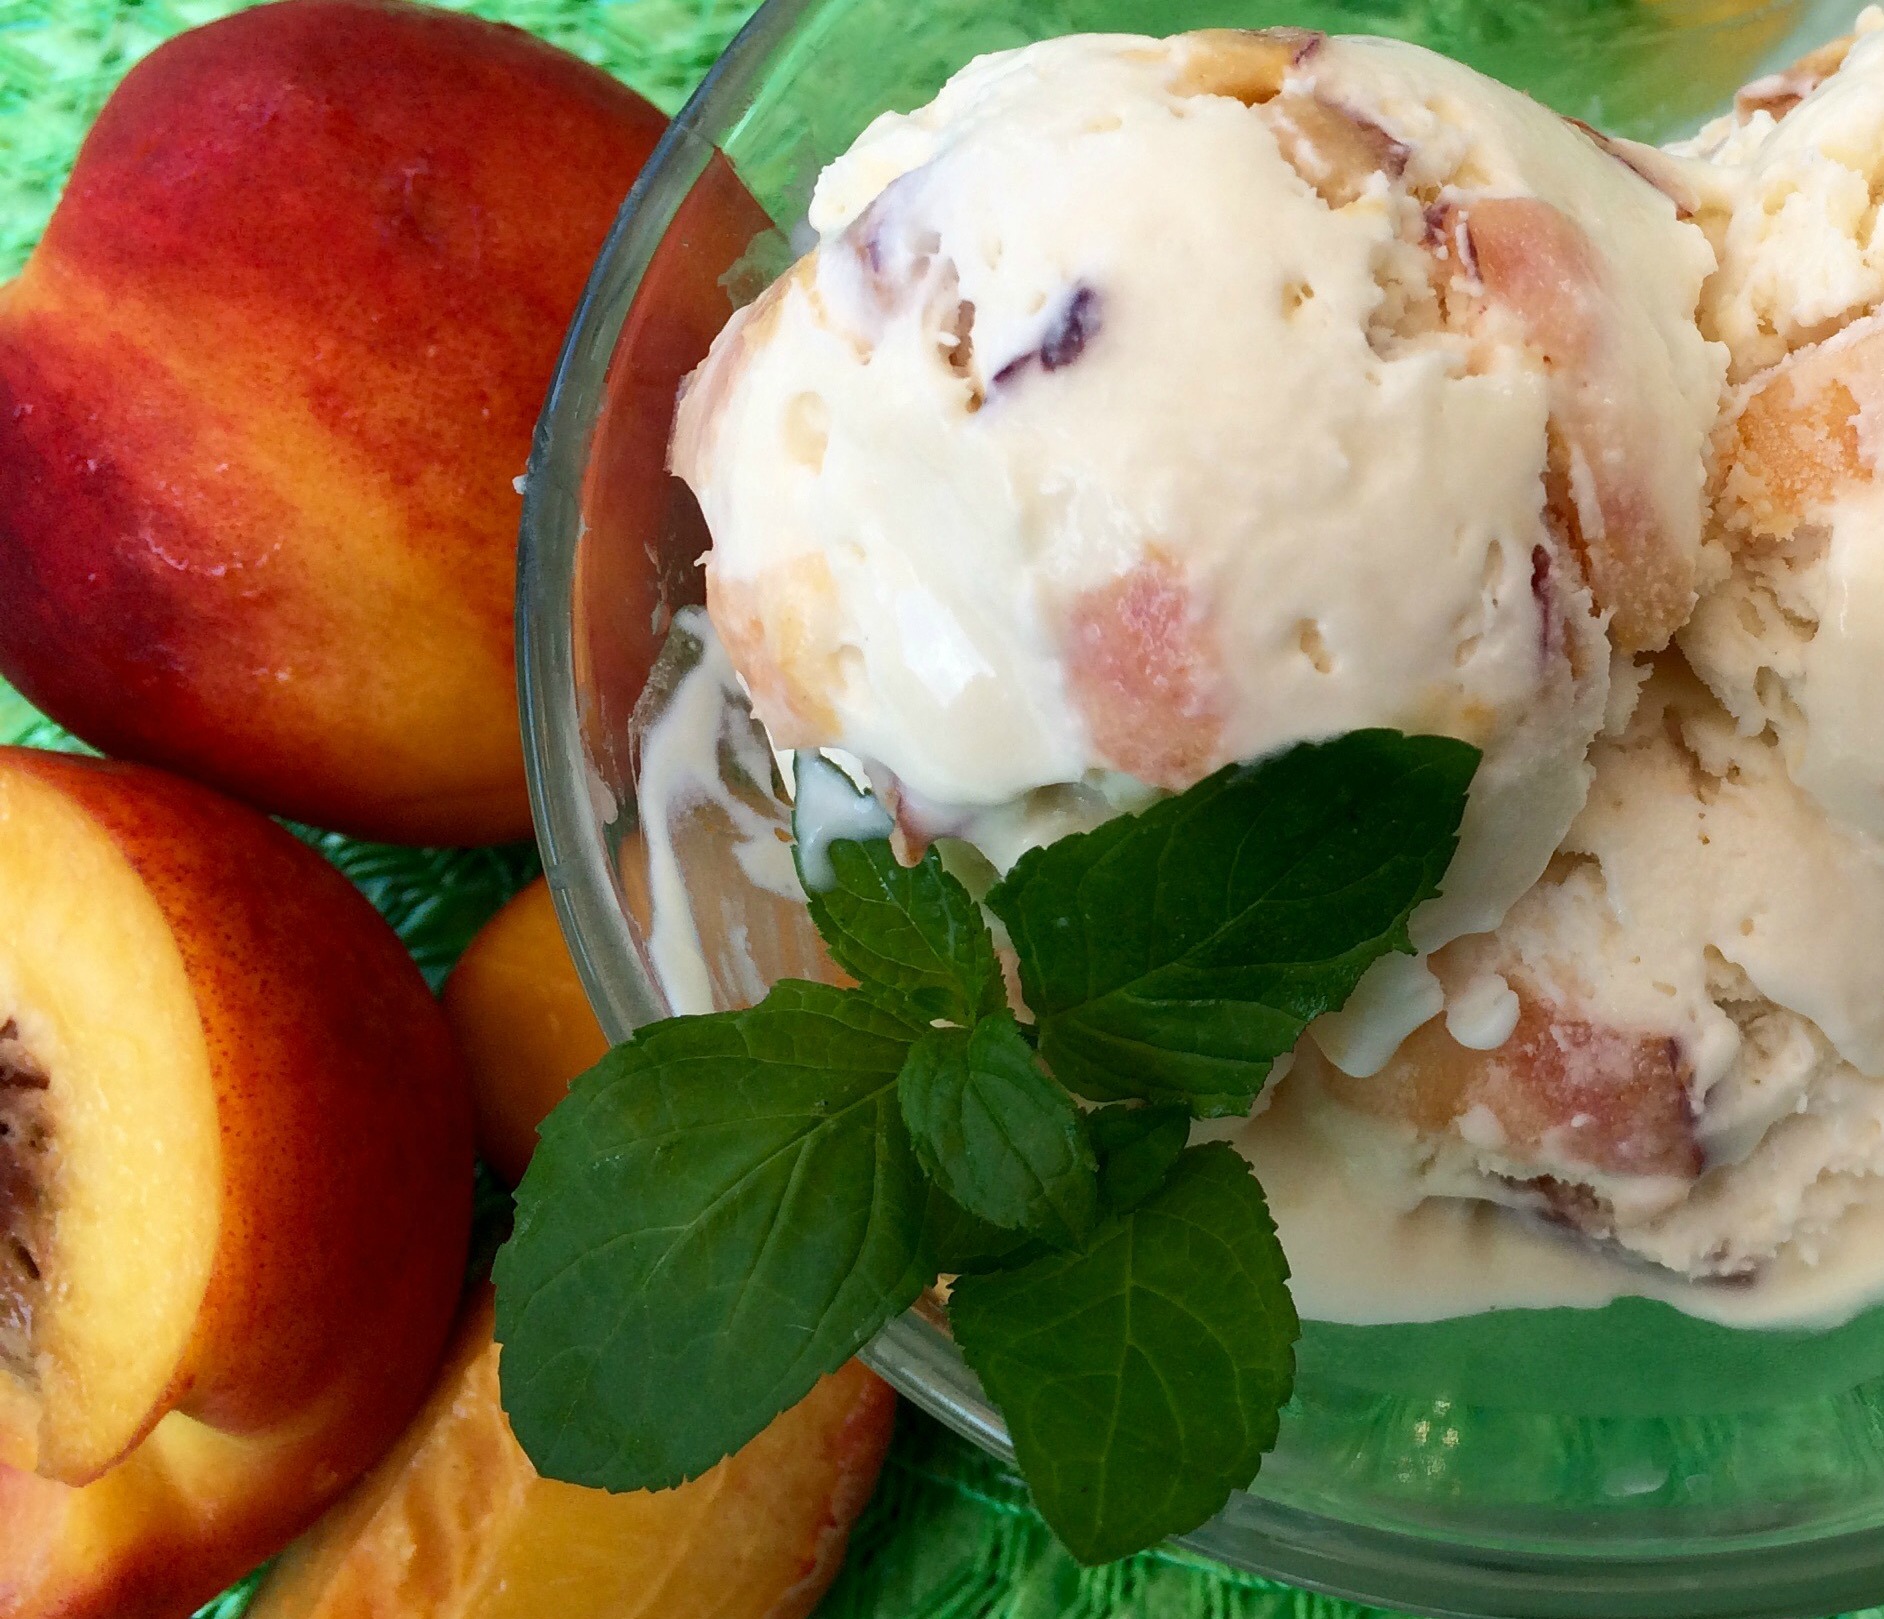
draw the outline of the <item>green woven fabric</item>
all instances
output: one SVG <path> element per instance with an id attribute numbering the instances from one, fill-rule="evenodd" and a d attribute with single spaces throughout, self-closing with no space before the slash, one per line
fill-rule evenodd
<path id="1" fill-rule="evenodd" d="M 850 1558 L 818 1619 L 1363 1619 L 1366 1610 L 1235 1573 L 1176 1553 L 1148 1553 L 1101 1570 L 1081 1570 L 1057 1547 L 1016 1481 L 982 1454 L 905 1406 L 881 1486 L 854 1533 Z M 38 237 L 90 119 L 127 68 L 166 37 L 235 8 L 232 0 L 0 0 L 0 277 L 15 272 Z M 676 109 L 750 10 L 748 0 L 448 0 L 447 5 L 520 24 L 612 71 L 669 111 Z M 480 923 L 537 870 L 533 848 L 419 851 L 358 844 L 328 834 L 304 833 L 381 907 L 436 985 Z M 0 740 L 69 747 L 72 743 L 0 683 Z M 204 1609 L 199 1619 L 242 1619 L 253 1578 Z"/>

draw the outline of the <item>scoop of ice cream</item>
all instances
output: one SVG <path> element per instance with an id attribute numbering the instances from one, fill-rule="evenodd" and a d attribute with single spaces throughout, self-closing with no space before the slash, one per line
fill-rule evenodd
<path id="1" fill-rule="evenodd" d="M 966 836 L 1003 866 L 1027 846 L 1154 790 L 1181 789 L 1224 763 L 1367 725 L 1458 735 L 1486 753 L 1445 898 L 1415 922 L 1422 945 L 1493 924 L 1539 874 L 1585 796 L 1588 744 L 1604 725 L 1612 655 L 1665 644 L 1711 569 L 1702 537 L 1703 457 L 1724 363 L 1692 318 L 1711 250 L 1668 199 L 1589 135 L 1514 92 L 1413 46 L 1281 32 L 1063 38 L 972 63 L 921 111 L 881 118 L 821 178 L 810 215 L 818 247 L 728 328 L 681 400 L 672 464 L 696 491 L 714 540 L 707 564 L 710 612 L 775 742 L 843 748 L 865 760 L 913 836 Z"/>
<path id="2" fill-rule="evenodd" d="M 1884 683 L 1884 490 L 1877 484 L 1884 378 L 1884 244 L 1874 200 L 1884 185 L 1884 15 L 1868 12 L 1854 41 L 1834 45 L 1743 94 L 1742 110 L 1696 143 L 1708 155 L 1698 216 L 1719 244 L 1720 269 L 1703 290 L 1702 323 L 1728 341 L 1734 378 L 1717 441 L 1716 532 L 1733 559 L 1728 576 L 1706 594 L 1680 640 L 1689 659 L 1746 731 L 1771 728 L 1796 779 L 1832 814 L 1875 837 L 1884 837 L 1884 750 L 1877 747 L 1876 704 Z"/>
<path id="3" fill-rule="evenodd" d="M 1876 995 L 1876 963 L 1884 958 L 1884 857 L 1829 819 L 1792 782 L 1772 737 L 1746 738 L 1679 662 L 1671 659 L 1651 679 L 1627 733 L 1595 749 L 1596 781 L 1559 859 L 1493 935 L 1455 942 L 1434 961 L 1453 1004 L 1413 1036 L 1378 1075 L 1357 1081 L 1312 1060 L 1298 1062 L 1288 1084 L 1317 1087 L 1354 1113 L 1355 1127 L 1398 1130 L 1413 1150 L 1415 1181 L 1427 1195 L 1481 1197 L 1539 1209 L 1686 1275 L 1739 1275 L 1827 1229 L 1884 1169 L 1884 1004 Z"/>

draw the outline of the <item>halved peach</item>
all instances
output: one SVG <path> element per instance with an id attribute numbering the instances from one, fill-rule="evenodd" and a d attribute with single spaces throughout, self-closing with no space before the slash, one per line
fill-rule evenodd
<path id="1" fill-rule="evenodd" d="M 471 1149 L 467 1089 L 441 1013 L 391 929 L 331 865 L 267 819 L 202 788 L 145 768 L 9 747 L 0 751 L 0 1074 L 0 1254 L 0 1459 L 40 1476 L 0 1475 L 0 1614 L 159 1612 L 203 1598 L 291 1536 L 385 1448 L 423 1397 L 459 1295 L 469 1224 Z"/>
<path id="2" fill-rule="evenodd" d="M 500 1406 L 490 1295 L 485 1290 L 468 1310 L 444 1374 L 423 1414 L 384 1463 L 276 1566 L 250 1612 L 250 1619 L 620 1619 L 803 1619 L 817 1603 L 842 1561 L 850 1526 L 872 1490 L 892 1429 L 894 1398 L 886 1385 L 855 1361 L 828 1377 L 736 1454 L 678 1490 L 612 1495 L 539 1478 L 517 1445 Z"/>

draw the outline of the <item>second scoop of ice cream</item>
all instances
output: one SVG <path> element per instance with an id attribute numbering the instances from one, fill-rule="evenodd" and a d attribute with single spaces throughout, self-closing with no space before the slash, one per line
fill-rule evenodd
<path id="1" fill-rule="evenodd" d="M 1718 531 L 1734 562 L 1730 574 L 1704 598 L 1682 636 L 1682 650 L 1749 735 L 1771 729 L 1794 778 L 1835 817 L 1875 839 L 1884 839 L 1884 751 L 1878 747 L 1877 698 L 1884 676 L 1884 359 L 1884 241 L 1875 200 L 1884 184 L 1884 15 L 1874 9 L 1860 19 L 1857 40 L 1815 54 L 1793 72 L 1751 87 L 1739 118 L 1716 125 L 1694 146 L 1710 160 L 1691 171 L 1702 221 L 1717 241 L 1721 268 L 1703 291 L 1703 322 L 1729 344 L 1735 386 L 1727 398 L 1719 438 Z"/>
<path id="2" fill-rule="evenodd" d="M 821 178 L 811 215 L 819 247 L 728 328 L 683 398 L 672 457 L 709 521 L 711 615 L 777 744 L 841 746 L 864 758 L 915 836 L 967 836 L 997 862 L 1144 789 L 1180 789 L 1227 761 L 1368 725 L 1456 735 L 1486 751 L 1460 854 L 1421 945 L 1492 924 L 1541 871 L 1585 796 L 1588 745 L 1605 723 L 1612 655 L 1665 644 L 1711 570 L 1702 537 L 1703 456 L 1725 362 L 1692 318 L 1712 253 L 1666 198 L 1590 135 L 1466 68 L 1408 46 L 1285 32 L 1059 39 L 971 64 L 926 109 L 882 118 Z"/>

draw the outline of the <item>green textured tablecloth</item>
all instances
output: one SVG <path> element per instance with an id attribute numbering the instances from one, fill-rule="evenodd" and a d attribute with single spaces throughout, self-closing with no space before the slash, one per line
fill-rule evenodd
<path id="1" fill-rule="evenodd" d="M 1360 1619 L 1370 1611 L 1245 1576 L 1175 1553 L 1148 1553 L 1100 1570 L 1082 1570 L 1059 1550 L 1018 1486 L 980 1453 L 905 1406 L 880 1489 L 854 1534 L 850 1559 L 818 1619 L 1283 1619 Z M 0 276 L 13 274 L 37 240 L 89 121 L 124 71 L 162 39 L 238 7 L 233 0 L 0 0 Z M 448 5 L 520 24 L 612 71 L 670 112 L 677 108 L 752 7 L 749 0 L 449 0 Z M 337 837 L 308 834 L 386 912 L 436 985 L 478 925 L 538 869 L 532 848 L 417 851 L 356 844 Z M 0 740 L 65 746 L 61 735 L 0 684 Z M 240 1590 L 203 1611 L 220 1619 L 237 1619 L 246 1603 Z"/>

